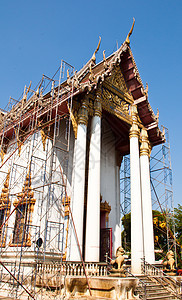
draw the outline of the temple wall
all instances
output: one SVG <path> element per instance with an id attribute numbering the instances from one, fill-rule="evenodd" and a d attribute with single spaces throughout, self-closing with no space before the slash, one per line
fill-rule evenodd
<path id="1" fill-rule="evenodd" d="M 25 178 L 28 172 L 30 162 L 31 160 L 31 185 L 33 193 L 33 198 L 36 199 L 31 216 L 31 245 L 30 250 L 35 248 L 35 243 L 39 236 L 45 241 L 45 237 L 48 241 L 48 245 L 47 250 L 61 248 L 62 237 L 59 235 L 62 234 L 62 227 L 63 222 L 61 214 L 61 200 L 65 191 L 63 184 L 67 183 L 67 189 L 68 197 L 71 193 L 71 186 L 73 162 L 74 134 L 71 129 L 70 148 L 69 154 L 59 149 L 66 149 L 67 140 L 65 139 L 66 133 L 66 127 L 65 122 L 62 122 L 56 134 L 55 151 L 53 156 L 51 156 L 52 150 L 52 139 L 46 138 L 44 145 L 42 139 L 41 132 L 37 132 L 28 138 L 21 147 L 20 157 L 18 151 L 18 150 L 9 158 L 13 151 L 16 149 L 17 145 L 16 139 L 12 140 L 8 147 L 6 155 L 4 157 L 4 161 L 8 158 L 8 160 L 1 169 L 0 178 L 0 193 L 1 193 L 7 174 L 8 170 L 10 170 L 9 190 L 11 194 L 10 199 L 11 204 L 10 213 L 11 213 L 15 206 L 12 204 L 17 201 L 17 194 L 21 193 L 25 182 Z M 11 243 L 15 224 L 16 212 L 14 212 L 8 220 L 8 230 L 6 236 L 6 244 Z M 51 186 L 49 185 L 50 181 L 55 182 Z M 45 236 L 45 226 L 48 229 Z M 14 247 L 10 247 L 9 250 L 13 251 Z M 68 172 L 67 169 L 67 160 L 68 162 Z M 68 178 L 66 178 L 66 174 L 68 174 Z M 66 159 L 69 155 L 69 160 Z M 53 170 L 51 175 L 51 169 Z"/>
<path id="2" fill-rule="evenodd" d="M 120 217 L 120 197 L 119 174 L 119 168 L 117 165 L 116 157 L 115 142 L 115 138 L 108 124 L 103 120 L 102 126 L 102 130 L 101 163 L 101 194 L 103 202 L 108 202 L 111 207 L 111 211 L 109 215 L 109 222 L 108 227 L 112 228 L 113 256 L 115 254 L 117 247 L 121 245 L 121 240 Z"/>

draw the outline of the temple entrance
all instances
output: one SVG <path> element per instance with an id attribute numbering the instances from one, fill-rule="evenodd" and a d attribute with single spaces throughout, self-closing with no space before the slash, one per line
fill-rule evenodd
<path id="1" fill-rule="evenodd" d="M 100 261 L 102 262 L 106 262 L 107 257 L 113 258 L 112 257 L 112 228 L 101 228 L 100 233 Z"/>

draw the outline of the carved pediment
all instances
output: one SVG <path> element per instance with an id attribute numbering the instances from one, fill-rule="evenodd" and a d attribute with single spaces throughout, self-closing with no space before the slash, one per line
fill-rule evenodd
<path id="1" fill-rule="evenodd" d="M 130 105 L 134 102 L 133 98 L 131 94 L 127 88 L 123 75 L 119 66 L 116 66 L 112 71 L 112 73 L 110 77 L 109 77 L 103 82 L 102 97 L 103 100 L 102 105 L 104 109 L 115 115 L 119 118 L 125 121 L 130 124 L 132 123 L 129 111 L 130 109 Z"/>
<path id="2" fill-rule="evenodd" d="M 107 77 L 107 82 L 108 82 L 115 87 L 121 91 L 125 94 L 125 93 L 130 95 L 131 98 L 131 94 L 127 88 L 123 75 L 121 71 L 120 66 L 118 66 L 116 67 L 112 70 L 112 73 L 110 77 L 108 79 Z"/>

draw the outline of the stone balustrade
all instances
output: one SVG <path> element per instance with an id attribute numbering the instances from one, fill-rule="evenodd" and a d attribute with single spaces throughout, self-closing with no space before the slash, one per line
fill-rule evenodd
<path id="1" fill-rule="evenodd" d="M 158 276 L 163 276 L 163 265 L 161 264 L 157 264 L 153 265 L 146 262 L 144 263 L 143 264 L 143 272 L 145 275 Z"/>
<path id="2" fill-rule="evenodd" d="M 57 287 L 61 285 L 61 280 L 66 276 L 85 276 L 85 272 L 86 271 L 87 276 L 93 276 L 98 277 L 102 276 L 106 277 L 108 275 L 107 272 L 107 264 L 99 263 L 85 263 L 85 270 L 82 263 L 73 262 L 61 263 L 53 263 L 49 262 L 51 263 L 37 263 L 35 267 L 36 269 L 34 273 L 36 274 L 36 285 L 38 286 L 42 286 Z"/>

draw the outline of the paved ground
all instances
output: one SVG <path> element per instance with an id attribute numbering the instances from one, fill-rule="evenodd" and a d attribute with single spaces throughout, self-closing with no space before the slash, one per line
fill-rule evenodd
<path id="1" fill-rule="evenodd" d="M 100 299 L 105 300 L 111 300 L 111 298 L 96 297 L 86 296 L 88 297 L 71 297 L 70 300 L 72 299 L 73 300 L 78 300 L 76 299 L 81 300 L 102 300 Z M 7 300 L 14 300 L 14 298 L 4 297 L 5 296 L 0 296 L 0 299 Z"/>
<path id="2" fill-rule="evenodd" d="M 105 300 L 111 300 L 111 298 L 99 297 L 89 296 L 85 296 L 81 297 L 81 296 L 79 297 L 70 297 L 70 300 L 78 300 L 76 299 L 81 300 L 102 300 L 100 299 Z M 14 300 L 14 298 L 7 297 L 3 296 L 0 296 L 0 300 L 2 299 L 5 300 Z M 26 297 L 25 299 L 27 299 Z"/>
<path id="3" fill-rule="evenodd" d="M 13 298 L 6 297 L 2 296 L 0 296 L 0 299 L 7 300 L 12 300 Z"/>

